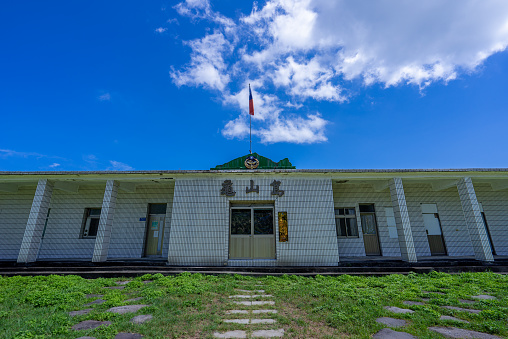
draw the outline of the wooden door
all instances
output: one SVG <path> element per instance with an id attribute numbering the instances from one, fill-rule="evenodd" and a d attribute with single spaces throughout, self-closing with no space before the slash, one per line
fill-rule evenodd
<path id="1" fill-rule="evenodd" d="M 376 221 L 374 213 L 361 213 L 361 219 L 364 243 L 366 255 L 381 255 L 378 235 Z"/>
<path id="2" fill-rule="evenodd" d="M 422 215 L 430 249 L 431 255 L 446 255 L 446 249 L 442 232 L 439 216 L 437 212 L 437 204 L 422 204 Z"/>
<path id="3" fill-rule="evenodd" d="M 157 214 L 153 215 L 149 215 L 147 226 L 147 233 L 145 249 L 145 255 L 150 256 L 158 256 L 162 255 L 162 246 L 163 240 L 165 219 L 165 215 L 160 215 Z"/>

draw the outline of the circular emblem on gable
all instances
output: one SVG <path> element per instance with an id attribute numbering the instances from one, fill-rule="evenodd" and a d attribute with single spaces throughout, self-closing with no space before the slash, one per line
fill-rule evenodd
<path id="1" fill-rule="evenodd" d="M 259 160 L 253 156 L 248 156 L 250 157 L 247 157 L 244 163 L 246 168 L 251 169 L 256 169 L 259 165 Z"/>

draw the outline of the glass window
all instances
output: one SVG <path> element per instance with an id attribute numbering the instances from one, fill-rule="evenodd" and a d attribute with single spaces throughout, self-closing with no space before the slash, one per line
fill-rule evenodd
<path id="1" fill-rule="evenodd" d="M 358 237 L 358 227 L 356 217 L 356 213 L 355 208 L 336 208 L 335 211 L 337 237 Z"/>
<path id="2" fill-rule="evenodd" d="M 251 235 L 251 209 L 231 209 L 231 234 L 240 235 Z"/>
<path id="3" fill-rule="evenodd" d="M 254 234 L 273 234 L 273 209 L 254 209 Z"/>
<path id="4" fill-rule="evenodd" d="M 82 234 L 82 238 L 95 238 L 97 234 L 99 225 L 101 210 L 100 208 L 86 208 L 85 211 L 84 225 Z"/>
<path id="5" fill-rule="evenodd" d="M 150 204 L 149 207 L 149 214 L 166 214 L 166 210 L 167 204 Z"/>

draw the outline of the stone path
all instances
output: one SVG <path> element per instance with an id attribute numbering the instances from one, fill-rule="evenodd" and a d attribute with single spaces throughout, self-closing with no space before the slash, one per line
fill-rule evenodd
<path id="1" fill-rule="evenodd" d="M 436 332 L 448 338 L 467 338 L 490 339 L 497 339 L 501 337 L 480 332 L 469 330 L 461 329 L 453 327 L 429 327 L 428 329 L 431 331 Z"/>
<path id="2" fill-rule="evenodd" d="M 233 309 L 226 311 L 226 315 L 236 315 L 240 314 L 249 316 L 249 318 L 233 319 L 223 319 L 223 322 L 227 324 L 253 325 L 258 324 L 274 324 L 278 322 L 274 319 L 268 318 L 253 318 L 262 315 L 276 314 L 278 311 L 274 309 Z M 223 332 L 224 333 L 217 332 L 213 333 L 215 338 L 247 338 L 249 331 L 250 333 L 250 337 L 257 338 L 267 338 L 282 337 L 284 334 L 284 329 L 271 330 L 257 330 L 251 331 L 247 329 L 245 330 L 239 330 Z M 274 296 L 265 294 L 265 290 L 237 290 L 235 291 L 243 294 L 229 296 L 230 299 L 239 299 L 270 298 Z M 271 306 L 275 305 L 275 301 L 239 301 L 235 300 L 231 302 L 235 305 L 250 306 L 268 305 Z"/>

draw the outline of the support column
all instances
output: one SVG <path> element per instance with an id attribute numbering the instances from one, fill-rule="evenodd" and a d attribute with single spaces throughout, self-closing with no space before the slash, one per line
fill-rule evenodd
<path id="1" fill-rule="evenodd" d="M 417 260 L 408 212 L 406 202 L 405 195 L 401 178 L 392 178 L 389 182 L 389 186 L 396 224 L 402 261 L 413 262 L 417 262 Z"/>
<path id="2" fill-rule="evenodd" d="M 38 251 L 49 207 L 52 195 L 53 188 L 53 184 L 46 179 L 40 179 L 38 183 L 31 208 L 20 250 L 17 261 L 19 263 L 36 262 Z"/>
<path id="3" fill-rule="evenodd" d="M 470 237 L 475 254 L 476 259 L 482 261 L 494 261 L 494 260 L 488 238 L 483 221 L 478 202 L 474 189 L 472 181 L 470 177 L 464 177 L 459 180 L 457 184 L 458 191 Z"/>
<path id="4" fill-rule="evenodd" d="M 96 237 L 94 251 L 92 259 L 93 262 L 102 262 L 107 260 L 114 215 L 116 204 L 116 200 L 118 191 L 119 183 L 113 180 L 108 180 L 106 184 L 98 229 L 97 235 Z"/>

